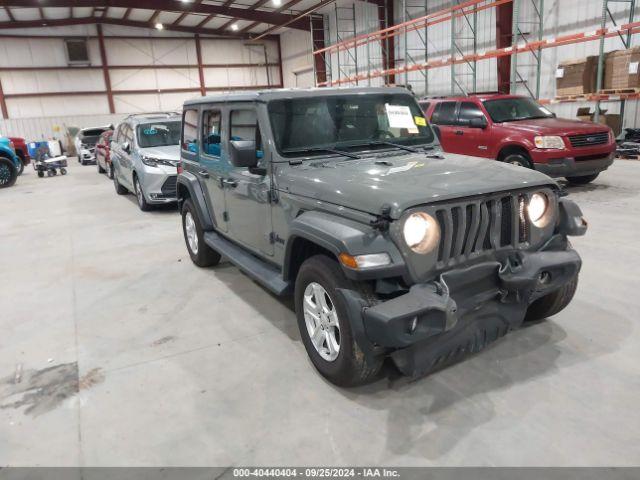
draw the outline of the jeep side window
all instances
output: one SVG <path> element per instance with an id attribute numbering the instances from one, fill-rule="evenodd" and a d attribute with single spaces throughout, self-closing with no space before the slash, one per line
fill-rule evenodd
<path id="1" fill-rule="evenodd" d="M 208 155 L 220 157 L 221 153 L 221 111 L 218 109 L 204 111 L 202 124 L 203 126 L 203 151 Z"/>
<path id="2" fill-rule="evenodd" d="M 447 102 L 442 102 L 437 105 L 432 116 L 432 123 L 439 125 L 453 125 L 456 123 L 455 112 L 456 106 L 456 102 L 452 101 Z"/>
<path id="3" fill-rule="evenodd" d="M 257 158 L 262 158 L 263 156 L 261 135 L 259 129 L 257 118 L 257 113 L 255 109 L 244 109 L 242 110 L 232 110 L 230 117 L 230 131 L 229 136 L 230 140 L 252 140 L 256 142 L 256 150 Z"/>
<path id="4" fill-rule="evenodd" d="M 192 153 L 197 153 L 198 137 L 198 110 L 192 109 L 184 110 L 183 118 L 181 146 L 182 149 Z"/>
<path id="5" fill-rule="evenodd" d="M 484 115 L 480 108 L 474 103 L 470 102 L 462 102 L 460 108 L 458 118 L 458 124 L 462 126 L 468 126 L 473 118 L 484 118 Z"/>

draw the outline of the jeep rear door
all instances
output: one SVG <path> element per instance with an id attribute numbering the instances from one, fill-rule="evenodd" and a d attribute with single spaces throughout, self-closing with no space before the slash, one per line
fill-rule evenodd
<path id="1" fill-rule="evenodd" d="M 216 229 L 224 233 L 229 229 L 226 220 L 226 205 L 222 181 L 230 167 L 221 157 L 220 145 L 222 122 L 222 109 L 217 106 L 204 106 L 201 111 L 197 108 L 186 109 L 183 114 L 183 131 L 181 143 L 183 168 L 197 178 L 205 197 L 206 203 Z"/>
<path id="2" fill-rule="evenodd" d="M 271 179 L 269 173 L 262 175 L 250 172 L 248 168 L 233 166 L 223 180 L 229 223 L 229 234 L 232 239 L 252 250 L 272 256 L 274 251 L 271 235 L 272 229 L 270 202 Z M 252 105 L 231 107 L 226 116 L 229 128 L 224 131 L 223 151 L 229 152 L 230 140 L 244 140 L 255 141 L 260 166 L 268 167 L 266 158 L 263 158 L 262 141 L 256 108 Z"/>

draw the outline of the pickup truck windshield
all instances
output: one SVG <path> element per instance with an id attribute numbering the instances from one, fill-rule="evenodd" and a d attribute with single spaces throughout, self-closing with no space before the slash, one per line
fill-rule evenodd
<path id="1" fill-rule="evenodd" d="M 488 100 L 483 102 L 486 109 L 492 119 L 495 123 L 544 118 L 550 118 L 554 116 L 550 111 L 540 105 L 532 99 L 528 98 L 504 98 L 502 99 Z"/>
<path id="2" fill-rule="evenodd" d="M 161 122 L 146 124 L 142 124 L 137 127 L 138 144 L 140 148 L 161 147 L 164 146 L 179 145 L 181 136 L 181 122 L 177 121 L 172 121 L 170 122 Z"/>
<path id="3" fill-rule="evenodd" d="M 276 145 L 279 152 L 287 157 L 303 154 L 326 154 L 328 149 L 355 151 L 425 144 L 434 142 L 434 135 L 417 103 L 410 95 L 396 94 L 354 95 L 320 96 L 269 101 L 268 109 Z"/>

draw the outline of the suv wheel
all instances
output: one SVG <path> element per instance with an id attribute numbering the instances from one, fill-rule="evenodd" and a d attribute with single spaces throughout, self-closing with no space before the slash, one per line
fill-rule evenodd
<path id="1" fill-rule="evenodd" d="M 134 192 L 136 196 L 139 207 L 142 211 L 147 211 L 151 210 L 151 205 L 147 201 L 144 195 L 143 190 L 140 183 L 137 175 L 134 175 Z"/>
<path id="2" fill-rule="evenodd" d="M 4 157 L 0 157 L 0 188 L 4 188 L 12 186 L 16 181 L 18 175 L 16 167 L 12 161 Z"/>
<path id="3" fill-rule="evenodd" d="M 182 209 L 182 220 L 183 232 L 188 252 L 194 264 L 200 267 L 208 267 L 217 265 L 220 261 L 221 255 L 207 245 L 204 241 L 204 233 L 197 214 L 191 200 L 187 199 L 184 203 Z"/>
<path id="4" fill-rule="evenodd" d="M 524 154 L 511 154 L 506 156 L 503 160 L 504 163 L 508 163 L 514 165 L 524 167 L 529 169 L 533 168 L 531 162 Z"/>
<path id="5" fill-rule="evenodd" d="M 124 195 L 128 193 L 127 189 L 123 186 L 122 186 L 118 180 L 116 173 L 112 169 L 112 172 L 113 176 L 112 176 L 116 193 L 119 195 Z"/>
<path id="6" fill-rule="evenodd" d="M 354 386 L 368 382 L 378 373 L 384 359 L 380 357 L 371 363 L 367 362 L 362 352 L 353 338 L 346 307 L 336 289 L 349 289 L 358 291 L 370 302 L 374 301 L 370 290 L 363 284 L 357 284 L 346 278 L 339 265 L 335 260 L 324 255 L 316 255 L 305 261 L 301 267 L 296 280 L 295 289 L 295 306 L 299 329 L 305 349 L 316 369 L 331 382 L 340 386 Z"/>
<path id="7" fill-rule="evenodd" d="M 563 310 L 572 300 L 577 288 L 578 280 L 577 274 L 572 280 L 559 289 L 535 301 L 529 307 L 525 319 L 526 322 L 541 320 L 554 315 Z"/>
<path id="8" fill-rule="evenodd" d="M 566 177 L 567 181 L 572 184 L 577 185 L 584 185 L 589 183 L 596 179 L 599 175 L 599 173 L 598 173 L 590 175 L 582 176 Z"/>

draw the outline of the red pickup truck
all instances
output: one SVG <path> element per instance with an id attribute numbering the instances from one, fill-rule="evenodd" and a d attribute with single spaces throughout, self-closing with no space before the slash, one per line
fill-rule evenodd
<path id="1" fill-rule="evenodd" d="M 591 122 L 556 118 L 554 114 L 529 97 L 500 94 L 478 94 L 461 97 L 454 97 L 420 100 L 421 107 L 432 124 L 446 152 L 489 158 L 534 169 L 553 177 L 564 177 L 570 182 L 576 184 L 588 184 L 613 163 L 616 146 L 614 135 L 609 127 Z"/>
<path id="2" fill-rule="evenodd" d="M 14 146 L 16 153 L 20 160 L 22 164 L 20 168 L 19 173 L 20 175 L 24 170 L 24 166 L 30 163 L 31 159 L 28 150 L 27 145 L 24 138 L 16 137 L 9 137 Z"/>

